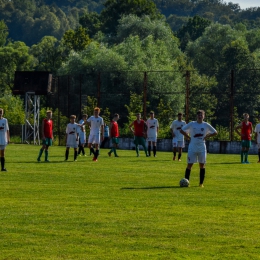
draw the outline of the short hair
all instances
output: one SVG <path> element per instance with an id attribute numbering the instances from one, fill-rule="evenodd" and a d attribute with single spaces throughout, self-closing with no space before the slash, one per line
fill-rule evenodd
<path id="1" fill-rule="evenodd" d="M 139 112 L 135 114 L 137 115 L 135 116 L 140 115 L 142 114 Z"/>
<path id="2" fill-rule="evenodd" d="M 95 111 L 96 111 L 100 112 L 100 108 L 99 107 L 95 107 L 94 110 Z"/>
<path id="3" fill-rule="evenodd" d="M 247 113 L 243 113 L 243 116 L 248 116 L 249 118 L 249 114 Z"/>
<path id="4" fill-rule="evenodd" d="M 119 117 L 119 114 L 117 113 L 115 113 L 113 117 Z"/>
<path id="5" fill-rule="evenodd" d="M 46 113 L 48 114 L 53 112 L 51 110 L 47 110 Z"/>
<path id="6" fill-rule="evenodd" d="M 201 113 L 204 115 L 205 115 L 205 111 L 203 110 L 198 110 L 197 113 L 197 115 Z"/>
<path id="7" fill-rule="evenodd" d="M 76 116 L 75 115 L 71 115 L 70 118 L 76 119 Z"/>
<path id="8" fill-rule="evenodd" d="M 87 117 L 88 115 L 87 114 L 83 114 L 82 117 L 85 117 L 83 116 Z"/>
<path id="9" fill-rule="evenodd" d="M 184 114 L 180 112 L 176 115 L 182 115 Z"/>
<path id="10" fill-rule="evenodd" d="M 2 111 L 4 111 L 3 108 L 0 108 L 0 111 L 4 112 Z"/>
<path id="11" fill-rule="evenodd" d="M 150 111 L 150 114 L 154 114 L 154 111 Z"/>

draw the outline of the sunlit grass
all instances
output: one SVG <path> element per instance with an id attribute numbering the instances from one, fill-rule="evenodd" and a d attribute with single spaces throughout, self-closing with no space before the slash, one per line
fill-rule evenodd
<path id="1" fill-rule="evenodd" d="M 191 188 L 179 188 L 179 180 L 184 177 L 186 154 L 184 154 L 181 162 L 172 161 L 172 153 L 159 152 L 157 157 L 146 158 L 143 152 L 138 159 L 133 151 L 118 151 L 119 158 L 107 156 L 107 150 L 102 150 L 98 162 L 92 162 L 91 157 L 79 157 L 77 162 L 73 162 L 73 149 L 68 162 L 64 162 L 65 147 L 50 147 L 50 163 L 36 163 L 39 147 L 27 145 L 8 145 L 6 153 L 6 167 L 9 172 L 1 172 L 0 207 L 0 259 L 259 259 L 260 252 L 259 237 L 260 202 L 259 197 L 260 165 L 256 163 L 258 156 L 249 156 L 250 165 L 240 165 L 240 155 L 219 155 L 209 154 L 206 173 L 205 188 L 198 188 L 199 176 L 198 165 L 194 165 L 190 180 Z"/>

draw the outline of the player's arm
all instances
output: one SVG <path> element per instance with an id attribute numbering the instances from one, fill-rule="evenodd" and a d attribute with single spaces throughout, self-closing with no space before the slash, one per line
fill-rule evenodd
<path id="1" fill-rule="evenodd" d="M 190 137 L 186 132 L 181 129 L 180 131 L 181 135 L 182 133 L 189 141 Z"/>
<path id="2" fill-rule="evenodd" d="M 102 137 L 101 137 L 103 141 L 104 139 L 104 125 L 101 125 L 101 131 Z"/>
<path id="3" fill-rule="evenodd" d="M 42 139 L 45 140 L 44 129 L 44 124 L 45 124 L 43 119 L 42 124 Z"/>
<path id="4" fill-rule="evenodd" d="M 204 139 L 205 140 L 209 138 L 217 135 L 218 134 L 217 131 L 216 132 L 207 134 Z"/>
<path id="5" fill-rule="evenodd" d="M 242 127 L 242 123 L 239 124 L 239 125 L 235 127 L 235 131 L 240 137 L 241 135 L 242 134 L 238 131 L 240 128 L 240 131 Z"/>
<path id="6" fill-rule="evenodd" d="M 134 133 L 133 124 L 134 126 L 134 120 L 129 126 L 130 131 Z"/>
<path id="7" fill-rule="evenodd" d="M 10 143 L 10 133 L 8 129 L 6 132 L 7 138 L 7 142 Z"/>
<path id="8" fill-rule="evenodd" d="M 256 145 L 258 143 L 257 140 L 258 134 L 256 130 L 255 135 Z"/>

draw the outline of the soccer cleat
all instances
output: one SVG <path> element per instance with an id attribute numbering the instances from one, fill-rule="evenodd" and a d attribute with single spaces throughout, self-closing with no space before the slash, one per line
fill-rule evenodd
<path id="1" fill-rule="evenodd" d="M 173 161 L 177 160 L 176 159 L 175 155 L 173 158 Z"/>
<path id="2" fill-rule="evenodd" d="M 138 157 L 141 155 L 137 154 L 137 158 Z"/>
<path id="3" fill-rule="evenodd" d="M 154 157 L 157 157 L 155 154 Z"/>
<path id="4" fill-rule="evenodd" d="M 199 184 L 199 187 L 204 188 L 204 185 L 203 184 Z"/>
<path id="5" fill-rule="evenodd" d="M 81 154 L 78 154 L 78 156 L 81 156 Z"/>
<path id="6" fill-rule="evenodd" d="M 3 171 L 7 172 L 7 169 L 6 168 L 2 168 L 1 171 Z"/>
<path id="7" fill-rule="evenodd" d="M 243 163 L 248 164 L 249 164 L 249 161 L 246 161 Z"/>
<path id="8" fill-rule="evenodd" d="M 75 159 L 74 162 L 77 162 L 77 159 Z"/>
<path id="9" fill-rule="evenodd" d="M 40 158 L 37 158 L 37 161 L 40 162 L 41 161 Z"/>
<path id="10" fill-rule="evenodd" d="M 108 156 L 111 157 L 111 152 L 108 152 Z"/>
<path id="11" fill-rule="evenodd" d="M 115 155 L 115 157 L 120 157 L 117 155 Z"/>
<path id="12" fill-rule="evenodd" d="M 46 162 L 51 162 L 48 160 L 48 159 L 44 161 Z"/>
<path id="13" fill-rule="evenodd" d="M 146 157 L 150 157 L 147 153 L 146 156 Z"/>
<path id="14" fill-rule="evenodd" d="M 179 162 L 181 162 L 181 159 L 178 159 Z"/>
<path id="15" fill-rule="evenodd" d="M 98 161 L 97 158 L 93 157 L 92 161 L 97 162 Z"/>
<path id="16" fill-rule="evenodd" d="M 63 160 L 66 161 L 68 161 L 68 159 Z"/>

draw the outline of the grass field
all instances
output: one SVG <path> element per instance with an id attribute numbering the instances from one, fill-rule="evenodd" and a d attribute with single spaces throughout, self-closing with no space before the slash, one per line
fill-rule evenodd
<path id="1" fill-rule="evenodd" d="M 250 165 L 240 165 L 240 155 L 221 155 L 209 154 L 206 171 L 205 188 L 198 188 L 199 176 L 198 165 L 194 165 L 191 175 L 189 188 L 179 188 L 179 181 L 184 175 L 186 164 L 186 154 L 183 155 L 182 162 L 172 161 L 172 153 L 158 152 L 158 157 L 145 158 L 143 151 L 138 159 L 133 151 L 118 151 L 119 158 L 107 157 L 108 150 L 102 150 L 98 162 L 92 162 L 90 156 L 78 158 L 78 162 L 74 162 L 72 149 L 68 163 L 64 161 L 65 147 L 50 147 L 50 163 L 37 163 L 36 160 L 40 146 L 12 145 L 7 146 L 6 157 L 6 167 L 8 172 L 0 172 L 0 259 L 133 259 L 260 259 L 260 164 L 257 164 L 257 156 L 249 155 Z"/>

